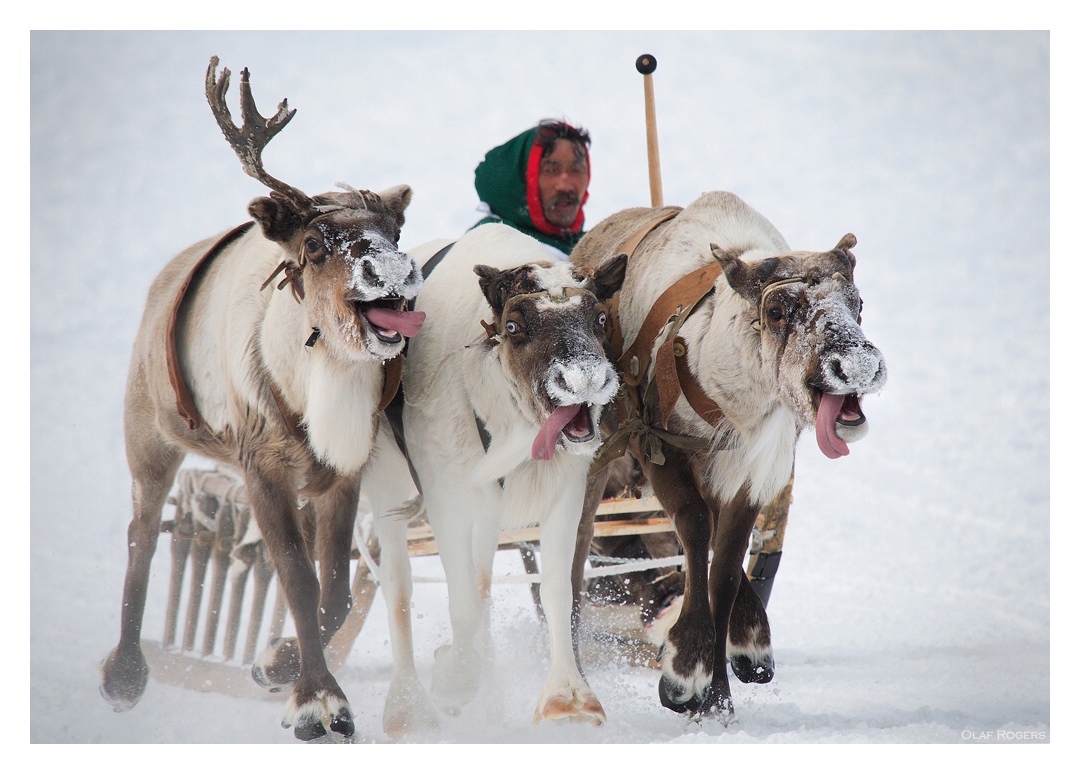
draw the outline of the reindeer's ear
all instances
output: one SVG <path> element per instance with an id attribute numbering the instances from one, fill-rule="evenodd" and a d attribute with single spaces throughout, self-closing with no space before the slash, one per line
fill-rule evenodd
<path id="1" fill-rule="evenodd" d="M 476 265 L 473 270 L 480 278 L 479 282 L 482 292 L 495 313 L 496 318 L 500 318 L 507 299 L 513 275 L 513 270 L 500 270 L 487 265 Z"/>
<path id="2" fill-rule="evenodd" d="M 857 243 L 856 237 L 852 234 L 848 233 L 839 241 L 834 250 L 846 252 L 856 245 Z"/>
<path id="3" fill-rule="evenodd" d="M 741 296 L 752 303 L 757 303 L 760 296 L 760 282 L 750 268 L 738 255 L 735 251 L 721 248 L 715 244 L 711 244 L 711 251 L 714 258 L 720 263 L 728 283 L 733 290 Z"/>
<path id="4" fill-rule="evenodd" d="M 269 240 L 281 243 L 289 242 L 301 228 L 301 219 L 293 208 L 271 197 L 259 197 L 250 203 L 248 209 L 249 214 L 260 224 L 264 235 Z"/>
<path id="5" fill-rule="evenodd" d="M 379 193 L 379 196 L 395 219 L 397 227 L 400 229 L 405 222 L 404 211 L 411 201 L 412 195 L 412 190 L 410 186 L 402 184 Z"/>
<path id="6" fill-rule="evenodd" d="M 849 250 L 856 245 L 857 241 L 853 234 L 848 233 L 840 240 L 832 252 L 840 254 L 847 258 L 850 262 L 853 271 L 856 261 L 855 257 Z"/>
<path id="7" fill-rule="evenodd" d="M 629 256 L 625 253 L 619 253 L 592 271 L 592 280 L 598 300 L 603 301 L 608 300 L 620 290 L 624 280 Z"/>

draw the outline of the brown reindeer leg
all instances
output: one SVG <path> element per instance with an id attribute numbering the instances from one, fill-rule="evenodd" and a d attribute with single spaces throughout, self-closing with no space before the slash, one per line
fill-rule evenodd
<path id="1" fill-rule="evenodd" d="M 571 628 L 575 659 L 579 671 L 584 675 L 581 661 L 580 644 L 582 633 L 582 607 L 584 603 L 585 593 L 584 577 L 585 565 L 589 555 L 594 533 L 595 514 L 603 497 L 609 476 L 609 472 L 606 468 L 595 475 L 589 478 L 583 503 L 581 519 L 579 523 L 571 573 L 572 603 Z"/>
<path id="2" fill-rule="evenodd" d="M 245 483 L 256 520 L 282 584 L 296 628 L 300 654 L 300 673 L 289 699 L 282 723 L 284 727 L 295 726 L 294 733 L 297 738 L 306 741 L 326 735 L 328 729 L 349 737 L 355 732 L 351 710 L 344 694 L 327 668 L 319 626 L 319 582 L 308 555 L 296 502 L 296 490 L 284 480 L 284 474 L 268 471 L 254 462 L 245 470 Z M 253 677 L 262 684 L 268 684 L 260 679 L 261 668 L 258 662 L 252 668 Z"/>
<path id="3" fill-rule="evenodd" d="M 269 593 L 270 584 L 274 576 L 274 570 L 266 554 L 265 544 L 260 544 L 255 547 L 254 572 L 255 582 L 251 615 L 250 615 L 242 663 L 249 664 L 254 661 L 257 648 L 258 638 L 264 616 Z"/>
<path id="4" fill-rule="evenodd" d="M 349 582 L 352 533 L 359 501 L 359 477 L 352 479 L 338 478 L 330 489 L 317 495 L 300 510 L 301 528 L 305 543 L 314 547 L 307 555 L 312 564 L 317 557 L 321 594 L 318 608 L 321 639 L 325 649 L 348 617 L 351 606 L 351 595 Z M 258 679 L 274 691 L 293 685 L 299 677 L 301 664 L 298 638 L 281 638 L 274 636 L 269 647 L 259 658 L 261 673 Z"/>
<path id="5" fill-rule="evenodd" d="M 350 561 L 353 531 L 359 504 L 360 479 L 358 475 L 352 479 L 342 478 L 327 492 L 315 498 L 316 528 L 316 554 L 319 562 L 321 593 L 319 620 L 323 646 L 328 645 L 347 618 L 351 607 L 350 572 Z"/>
<path id="6" fill-rule="evenodd" d="M 118 711 L 130 710 L 139 700 L 145 689 L 149 672 L 140 644 L 142 623 L 151 563 L 158 541 L 162 509 L 184 454 L 154 439 L 150 449 L 133 450 L 129 439 L 129 459 L 134 479 L 132 493 L 134 516 L 128 528 L 128 562 L 123 591 L 120 640 L 118 645 L 107 657 L 101 667 L 102 679 L 100 690 L 104 698 Z"/>
<path id="7" fill-rule="evenodd" d="M 754 527 L 764 536 L 758 553 L 751 553 L 748 577 L 742 578 L 729 621 L 727 652 L 732 671 L 741 682 L 766 683 L 771 681 L 775 668 L 771 646 L 771 633 L 765 608 L 768 602 L 775 573 L 780 559 L 788 513 L 792 500 L 793 476 L 778 495 L 759 511 Z"/>
<path id="8" fill-rule="evenodd" d="M 771 631 L 763 602 L 753 589 L 751 580 L 743 574 L 729 619 L 727 645 L 727 655 L 732 671 L 742 683 L 767 683 L 771 681 L 775 668 L 771 646 Z"/>
<path id="9" fill-rule="evenodd" d="M 672 626 L 658 655 L 662 671 L 659 689 L 661 704 L 676 712 L 697 712 L 702 706 L 716 670 L 727 674 L 722 661 L 719 670 L 714 669 L 715 637 L 713 619 L 709 601 L 708 558 L 713 517 L 708 504 L 703 498 L 695 481 L 687 453 L 665 446 L 666 463 L 661 466 L 648 461 L 643 464 L 643 469 L 664 509 L 672 519 L 685 554 L 685 585 L 683 605 L 678 620 Z"/>
<path id="10" fill-rule="evenodd" d="M 351 589 L 352 604 L 345 621 L 326 648 L 326 657 L 331 671 L 336 671 L 344 665 L 348 655 L 364 624 L 373 604 L 378 588 L 365 561 L 361 560 L 354 574 Z M 378 555 L 377 546 L 373 554 Z"/>
<path id="11" fill-rule="evenodd" d="M 714 670 L 708 699 L 697 712 L 701 715 L 718 715 L 726 722 L 734 712 L 726 668 L 726 646 L 729 623 L 736 597 L 743 585 L 750 587 L 742 568 L 742 562 L 747 550 L 751 531 L 759 509 L 750 505 L 747 493 L 743 488 L 733 501 L 723 504 L 719 511 L 712 542 L 713 557 L 709 580 L 715 638 Z"/>
<path id="12" fill-rule="evenodd" d="M 162 644 L 167 649 L 175 643 L 182 593 L 183 583 L 191 547 L 194 537 L 194 525 L 186 497 L 178 500 L 176 515 L 171 529 L 172 538 L 170 542 L 171 560 L 169 591 L 166 614 L 166 621 Z"/>

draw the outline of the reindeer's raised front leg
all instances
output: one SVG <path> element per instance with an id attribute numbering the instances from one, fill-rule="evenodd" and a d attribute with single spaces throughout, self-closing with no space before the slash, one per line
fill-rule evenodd
<path id="1" fill-rule="evenodd" d="M 648 461 L 642 465 L 657 497 L 673 521 L 685 555 L 685 581 L 684 598 L 678 620 L 671 627 L 658 655 L 662 671 L 659 689 L 661 704 L 675 712 L 697 712 L 704 706 L 714 675 L 715 632 L 709 598 L 708 575 L 712 514 L 709 506 L 700 493 L 691 470 L 691 464 L 687 453 L 665 446 L 666 463 L 661 466 Z M 721 671 L 726 674 L 726 669 L 721 661 Z"/>
<path id="2" fill-rule="evenodd" d="M 284 727 L 293 726 L 295 737 L 306 741 L 326 735 L 329 730 L 348 737 L 355 733 L 351 710 L 344 694 L 327 668 L 319 624 L 319 582 L 307 552 L 296 506 L 296 493 L 284 473 L 278 473 L 270 460 L 254 459 L 245 468 L 245 483 L 256 520 L 282 584 L 295 624 L 300 653 L 300 672 L 287 704 L 282 723 Z M 257 680 L 259 667 L 255 666 L 252 671 Z M 256 451 L 256 457 L 265 456 Z"/>
<path id="3" fill-rule="evenodd" d="M 165 445 L 155 438 L 152 449 L 132 450 L 129 437 L 129 461 L 133 476 L 132 498 L 134 515 L 128 529 L 128 565 L 124 581 L 120 641 L 102 664 L 101 694 L 118 712 L 131 709 L 140 699 L 146 687 L 149 672 L 140 644 L 142 623 L 151 563 L 158 541 L 162 509 L 184 454 L 175 449 Z"/>

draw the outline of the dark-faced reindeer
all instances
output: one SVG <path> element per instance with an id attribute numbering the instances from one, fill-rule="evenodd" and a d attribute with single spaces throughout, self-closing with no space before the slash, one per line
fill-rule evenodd
<path id="1" fill-rule="evenodd" d="M 628 209 L 601 222 L 584 237 L 570 258 L 576 266 L 597 266 L 621 251 L 631 255 L 609 333 L 625 389 L 616 400 L 619 422 L 599 462 L 627 446 L 640 463 L 658 499 L 673 521 L 685 554 L 685 592 L 681 611 L 661 649 L 660 701 L 668 708 L 698 716 L 716 715 L 725 720 L 734 712 L 725 661 L 743 682 L 769 682 L 774 670 L 768 619 L 742 568 L 757 513 L 779 493 L 792 476 L 796 440 L 803 429 L 815 427 L 819 450 L 832 459 L 848 454 L 848 443 L 864 436 L 867 427 L 859 396 L 879 390 L 887 380 L 883 357 L 860 330 L 861 299 L 853 281 L 855 237 L 846 234 L 832 250 L 821 252 L 792 251 L 771 223 L 731 193 L 709 193 L 684 208 Z M 591 523 L 604 481 L 602 472 L 591 481 L 575 565 L 575 585 L 578 592 Z"/>
<path id="2" fill-rule="evenodd" d="M 129 561 L 124 586 L 120 642 L 103 663 L 101 693 L 118 710 L 130 709 L 142 696 L 149 672 L 139 642 L 150 564 L 157 543 L 162 506 L 187 451 L 236 467 L 242 475 L 253 512 L 287 596 L 298 636 L 265 652 L 253 671 L 262 684 L 292 687 L 283 722 L 302 740 L 334 732 L 348 736 L 355 730 L 347 699 L 328 669 L 322 651 L 349 611 L 349 556 L 362 467 L 373 446 L 383 394 L 393 395 L 405 337 L 417 333 L 423 315 L 404 311 L 405 301 L 416 296 L 423 282 L 417 265 L 396 247 L 412 189 L 403 185 L 378 194 L 352 189 L 310 197 L 264 172 L 261 151 L 293 116 L 284 100 L 269 121 L 257 113 L 245 69 L 241 84 L 243 127 L 234 126 L 225 101 L 230 71 L 216 79 L 216 56 L 206 72 L 206 91 L 214 116 L 248 173 L 271 189 L 270 196 L 255 199 L 247 208 L 255 223 L 194 245 L 175 257 L 154 281 L 134 346 L 125 399 L 125 440 L 133 481 L 134 518 L 129 528 Z M 313 513 L 314 535 L 306 534 Z"/>
<path id="3" fill-rule="evenodd" d="M 626 261 L 621 256 L 593 269 L 578 269 L 564 262 L 551 263 L 548 248 L 507 226 L 492 223 L 467 232 L 435 267 L 416 302 L 428 317 L 423 331 L 411 341 L 403 381 L 403 419 L 408 461 L 402 456 L 386 423 L 380 430 L 377 448 L 365 473 L 365 491 L 372 505 L 381 551 L 380 579 L 390 612 L 394 672 L 384 714 L 384 728 L 392 737 L 437 726 L 437 718 L 419 681 L 413 661 L 410 613 L 411 580 L 403 520 L 387 515 L 415 494 L 409 464 L 414 468 L 448 582 L 452 642 L 436 651 L 432 693 L 437 704 L 450 712 L 474 697 L 491 651 L 488 611 L 493 562 L 500 531 L 539 523 L 542 560 L 540 594 L 551 641 L 552 662 L 533 720 L 568 718 L 603 724 L 604 710 L 576 666 L 571 636 L 571 565 L 589 466 L 599 444 L 598 415 L 617 390 L 617 377 L 604 351 L 605 312 L 602 304 L 620 284 Z M 433 250 L 417 249 L 412 255 L 422 264 Z"/>

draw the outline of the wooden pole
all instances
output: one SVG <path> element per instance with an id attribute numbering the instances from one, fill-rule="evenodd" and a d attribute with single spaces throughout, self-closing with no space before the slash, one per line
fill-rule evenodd
<path id="1" fill-rule="evenodd" d="M 648 159 L 651 200 L 652 207 L 663 207 L 663 196 L 660 170 L 652 74 L 656 68 L 656 60 L 653 56 L 646 54 L 639 57 L 636 62 L 637 69 L 644 77 L 645 109 Z"/>

